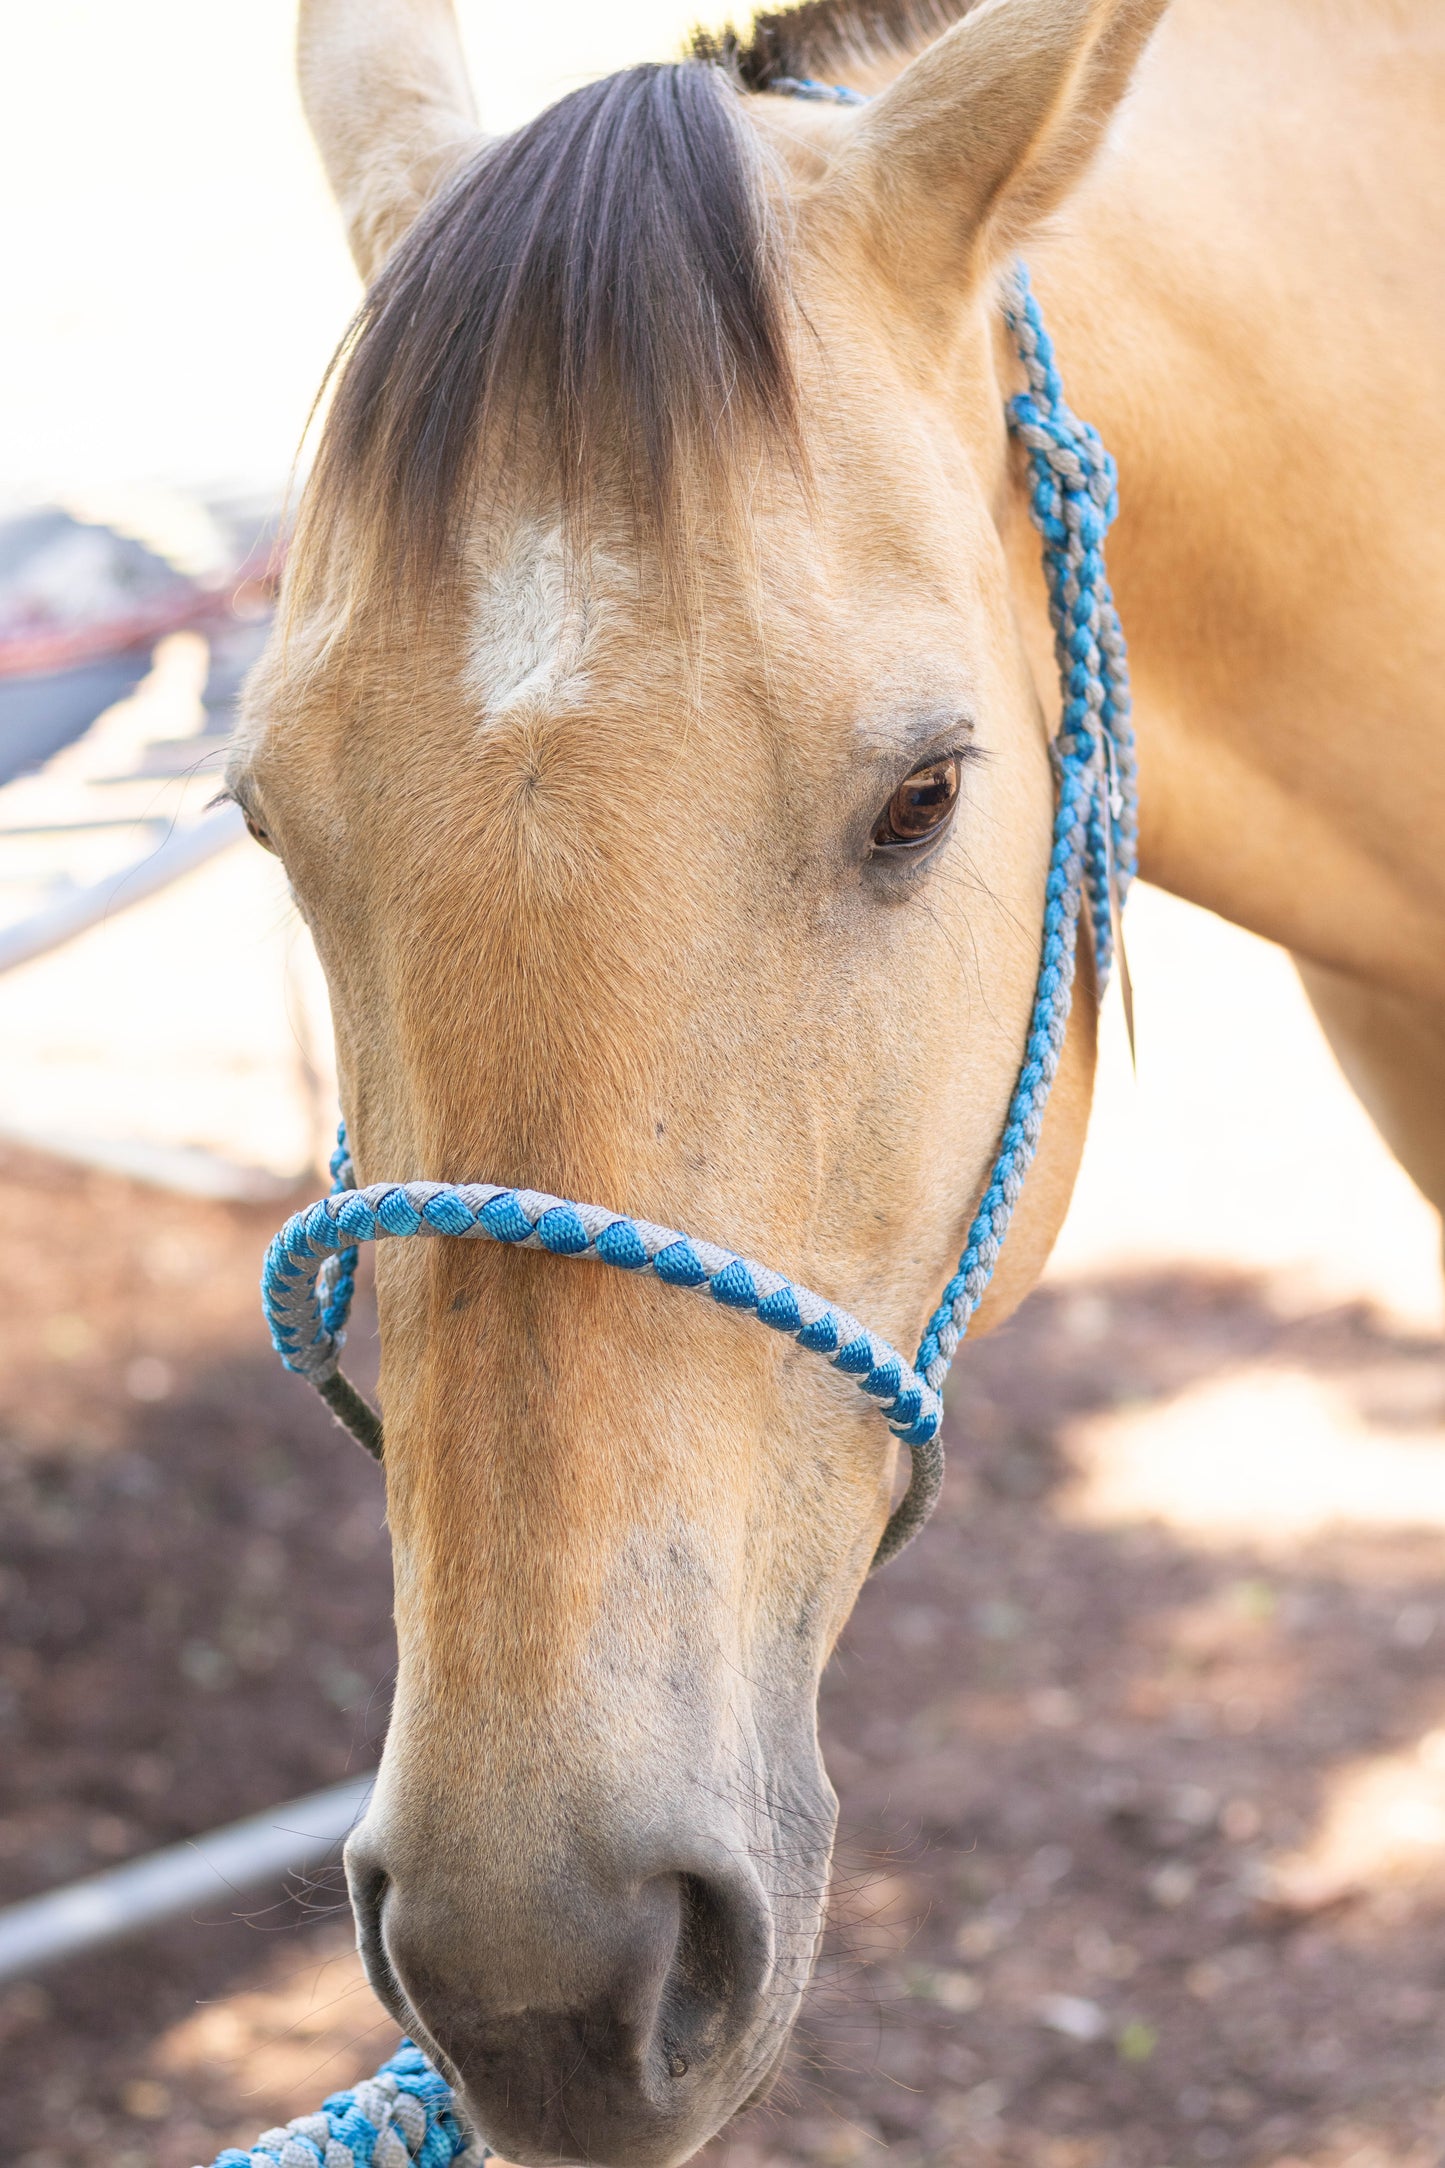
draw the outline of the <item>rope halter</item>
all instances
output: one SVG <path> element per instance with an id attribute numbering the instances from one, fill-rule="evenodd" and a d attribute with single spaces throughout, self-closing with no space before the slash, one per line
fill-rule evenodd
<path id="1" fill-rule="evenodd" d="M 1071 413 L 1038 307 L 1021 263 L 1009 274 L 1000 299 L 1028 384 L 1007 406 L 1008 425 L 1027 453 L 1032 478 L 1030 513 L 1040 531 L 1062 695 L 1061 721 L 1053 743 L 1056 807 L 1045 895 L 1040 965 L 1024 1055 L 992 1167 L 959 1263 L 925 1329 L 914 1363 L 835 1304 L 769 1268 L 691 1236 L 592 1205 L 520 1189 L 414 1181 L 355 1187 L 343 1124 L 333 1165 L 334 1193 L 288 1220 L 267 1251 L 263 1303 L 277 1353 L 323 1395 L 341 1423 L 380 1459 L 382 1421 L 338 1370 L 360 1243 L 417 1237 L 482 1240 L 599 1261 L 752 1315 L 854 1380 L 912 1455 L 909 1488 L 886 1525 L 872 1564 L 881 1565 L 903 1548 L 931 1513 L 942 1483 L 941 1393 L 955 1353 L 989 1282 L 1037 1144 L 1070 1013 L 1081 908 L 1092 922 L 1096 979 L 1101 992 L 1112 964 L 1117 916 L 1136 866 L 1136 781 L 1125 645 L 1103 564 L 1103 538 L 1117 511 L 1116 468 L 1095 431 Z M 825 86 L 801 85 L 792 94 L 856 101 Z"/>

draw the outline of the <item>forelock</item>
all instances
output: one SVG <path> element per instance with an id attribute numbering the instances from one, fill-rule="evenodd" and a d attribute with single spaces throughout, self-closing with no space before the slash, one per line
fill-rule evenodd
<path id="1" fill-rule="evenodd" d="M 795 438 L 796 422 L 786 278 L 758 144 L 727 71 L 693 60 L 634 68 L 572 93 L 511 137 L 486 147 L 407 235 L 366 298 L 340 359 L 335 392 L 304 507 L 298 553 L 315 552 L 344 521 L 352 555 L 386 558 L 382 576 L 423 594 L 459 562 L 462 540 L 490 481 L 515 490 L 522 459 L 534 500 L 558 506 L 564 523 L 601 496 L 648 538 L 667 540 L 685 497 L 698 498 L 698 464 L 724 474 L 744 435 Z"/>

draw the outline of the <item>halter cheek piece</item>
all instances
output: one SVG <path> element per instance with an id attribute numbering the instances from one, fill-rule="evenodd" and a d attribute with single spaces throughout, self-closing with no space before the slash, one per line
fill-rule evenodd
<path id="1" fill-rule="evenodd" d="M 917 1533 L 937 1500 L 943 1473 L 941 1392 L 955 1353 L 992 1274 L 1038 1140 L 1071 1005 L 1080 912 L 1087 905 L 1101 991 L 1112 965 L 1116 919 L 1135 868 L 1137 795 L 1125 644 L 1106 576 L 1102 542 L 1117 509 L 1116 469 L 1096 432 L 1068 409 L 1049 340 L 1022 264 L 1014 265 L 1000 298 L 1028 383 L 1007 405 L 1008 425 L 1027 452 L 1032 479 L 1030 513 L 1040 531 L 1062 693 L 1061 723 L 1052 745 L 1057 805 L 1045 895 L 1041 957 L 1026 1046 L 994 1163 L 956 1271 L 925 1330 L 912 1368 L 894 1347 L 823 1297 L 763 1266 L 693 1237 L 584 1203 L 488 1184 L 382 1183 L 356 1189 L 343 1124 L 333 1161 L 334 1193 L 290 1219 L 267 1251 L 262 1287 L 265 1314 L 281 1360 L 320 1391 L 341 1423 L 380 1460 L 382 1421 L 338 1369 L 360 1242 L 417 1236 L 488 1241 L 596 1260 L 754 1315 L 854 1380 L 912 1454 L 909 1488 L 886 1525 L 872 1564 L 883 1565 Z M 859 94 L 812 83 L 780 82 L 777 90 L 842 103 L 862 102 Z"/>

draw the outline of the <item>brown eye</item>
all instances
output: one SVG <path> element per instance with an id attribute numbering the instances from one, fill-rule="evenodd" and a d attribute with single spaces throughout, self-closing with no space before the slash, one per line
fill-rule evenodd
<path id="1" fill-rule="evenodd" d="M 913 772 L 897 787 L 874 831 L 872 841 L 874 850 L 905 849 L 931 840 L 946 826 L 956 807 L 960 789 L 961 763 L 959 756 L 953 754 L 929 763 Z"/>
<path id="2" fill-rule="evenodd" d="M 248 832 L 256 842 L 269 851 L 273 851 L 274 847 L 268 832 L 248 810 L 242 808 L 243 819 Z"/>

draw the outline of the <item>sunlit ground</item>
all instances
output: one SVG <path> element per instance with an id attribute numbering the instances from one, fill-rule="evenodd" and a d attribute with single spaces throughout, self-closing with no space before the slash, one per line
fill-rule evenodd
<path id="1" fill-rule="evenodd" d="M 1177 1812 L 1221 1830 L 1238 1860 L 1235 1902 L 1320 1936 L 1368 1981 L 1373 1941 L 1445 1906 L 1445 1686 L 1431 1689 L 1445 1612 L 1429 1592 L 1445 1564 L 1445 1370 L 1432 1330 L 1438 1307 L 1435 1226 L 1375 1139 L 1331 1065 L 1286 963 L 1260 944 L 1155 895 L 1138 898 L 1134 962 L 1141 1020 L 1137 1082 L 1112 1027 L 1090 1160 L 1050 1280 L 1060 1361 L 1097 1361 L 1116 1385 L 1058 1431 L 1063 1476 L 1034 1509 L 1067 1545 L 1071 1532 L 1130 1557 L 1140 1541 L 1198 1562 L 1208 1589 L 1139 1624 L 1135 1672 L 1111 1711 L 1092 1717 L 1074 1689 L 1045 1680 L 1022 1693 L 987 1691 L 987 1649 L 1019 1628 L 973 1603 L 967 1694 L 916 1720 L 910 1738 L 943 1737 L 966 1718 L 965 1757 L 1033 1729 L 1128 1766 L 1130 1727 L 1160 1725 L 1181 1739 L 1182 1770 L 1205 1740 L 1307 1739 L 1321 1686 L 1308 1589 L 1323 1575 L 1356 1598 L 1419 1680 L 1414 1728 L 1367 1755 L 1297 1747 L 1318 1769 L 1308 1807 L 1278 1814 L 1267 1795 L 1180 1775 Z M 242 1991 L 206 2006 L 159 2038 L 128 2097 L 133 2116 L 208 2101 L 207 2136 L 240 2138 L 364 2073 L 391 2036 L 338 1927 L 298 1947 L 287 1937 L 262 1958 Z M 840 1994 L 927 1996 L 966 2029 L 997 1993 L 1017 1998 L 1020 2026 L 1051 2029 L 1083 2054 L 1145 2054 L 1154 2018 L 1104 2015 L 1121 1957 L 1080 1952 L 1062 1988 L 1023 1971 L 1010 1991 L 1007 1949 L 986 1914 L 959 1927 L 958 1958 L 928 1965 L 877 1953 Z M 1138 1382 L 1114 1344 L 1129 1289 L 1184 1272 L 1238 1286 L 1236 1266 L 1254 1275 L 1262 1315 L 1299 1319 L 1312 1336 L 1295 1351 L 1234 1352 Z M 726 2168 L 873 2157 L 876 2139 L 844 2140 L 826 2115 L 724 2147 Z M 1430 2168 L 1414 2148 L 1372 2138 L 1369 2120 L 1341 2116 L 1297 2158 L 1312 2168 Z M 964 2132 L 936 2142 L 926 2160 L 985 2159 L 1001 2128 L 984 2079 L 965 2095 L 942 2088 L 933 2127 Z M 1193 2005 L 1226 2010 L 1255 1942 L 1200 1956 L 1186 1983 Z M 1149 1904 L 1167 1910 L 1199 1901 L 1195 1869 L 1168 1858 L 1150 1869 Z M 902 1609 L 892 1624 L 903 1658 L 958 1630 L 947 1614 Z M 888 1910 L 893 1871 L 864 1866 L 843 1896 L 855 1920 Z M 1410 1985 L 1390 1990 L 1408 2028 L 1440 2016 L 1431 1991 Z M 1362 1347 L 1328 1322 L 1363 1302 L 1376 1323 Z M 1110 2168 L 1104 2150 L 1019 2155 L 1066 2168 Z M 937 1784 L 918 1766 L 909 1778 L 919 1811 L 931 1812 Z M 1130 1947 L 1118 1920 L 1095 1930 L 1115 1952 Z M 967 1441 L 952 1479 L 967 1513 Z M 980 1959 L 995 1950 L 999 1988 Z"/>
<path id="2" fill-rule="evenodd" d="M 257 2128 L 304 2111 L 293 2104 L 316 2101 L 374 2067 L 393 2046 L 395 2029 L 366 1984 L 347 1927 L 311 1939 L 304 1961 L 297 1963 L 294 1945 L 278 1960 L 260 1970 L 255 1987 L 200 2010 L 160 2040 L 153 2059 L 156 2106 L 201 2087 L 213 2094 L 219 2088 L 235 2097 L 238 2113 L 249 2107 Z"/>
<path id="3" fill-rule="evenodd" d="M 1278 1590 L 1328 1556 L 1363 1604 L 1389 1603 L 1394 1562 L 1408 1550 L 1418 1586 L 1391 1612 L 1391 1643 L 1427 1666 L 1416 1730 L 1375 1755 L 1321 1758 L 1319 1794 L 1305 1824 L 1273 1844 L 1262 1833 L 1265 1801 L 1224 1800 L 1225 1836 L 1249 1853 L 1248 1885 L 1262 1905 L 1329 1925 L 1351 1903 L 1359 1941 L 1416 1907 L 1445 1908 L 1445 1687 L 1428 1684 L 1445 1613 L 1417 1590 L 1445 1567 L 1445 1379 L 1430 1339 L 1440 1315 L 1436 1223 L 1384 1151 L 1335 1070 L 1285 958 L 1187 907 L 1145 892 L 1130 911 L 1140 1033 L 1137 1083 L 1112 1017 L 1089 1158 L 1051 1273 L 1063 1333 L 1108 1351 L 1115 1313 L 1096 1290 L 1101 1277 L 1215 1268 L 1254 1272 L 1275 1310 L 1304 1317 L 1363 1301 L 1408 1350 L 1401 1361 L 1241 1358 L 1142 1398 L 1093 1408 L 1064 1428 L 1065 1480 L 1037 1506 L 1064 1533 L 1171 1542 L 1181 1560 L 1239 1560 L 1221 1593 L 1181 1602 L 1165 1623 L 1137 1707 L 1200 1708 L 1222 1738 L 1267 1724 L 1302 1691 L 1309 1632 L 1283 1615 Z M 22 299 L 21 335 L 0 343 L 0 400 L 11 417 L 0 494 L 92 495 L 143 476 L 279 482 L 354 291 L 289 88 L 290 0 L 140 0 L 126 8 L 53 0 L 8 27 L 0 125 L 7 288 Z M 0 1026 L 16 1053 L 0 1117 L 90 1136 L 170 1138 L 287 1173 L 315 1152 L 326 1087 L 307 961 L 269 861 L 239 852 L 42 965 L 0 982 Z M 194 2091 L 224 2105 L 214 2142 L 243 2137 L 370 2069 L 389 2035 L 338 1929 L 265 1957 L 243 1991 L 205 2007 L 156 2041 L 124 2104 L 135 2133 L 117 2168 L 151 2162 L 143 2133 Z M 670 50 L 693 11 L 665 0 L 619 8 L 568 3 L 527 9 L 463 8 L 487 117 L 500 125 L 600 66 Z M 1343 2118 L 1303 2156 L 1311 2168 L 1427 2168 L 1434 2157 Z M 997 1705 L 998 1723 L 1065 1732 L 1085 1722 L 1066 1689 L 1046 1681 Z M 958 2159 L 1001 2158 L 987 2079 L 960 2095 Z M 961 2024 L 978 2002 L 986 1923 L 938 1975 Z M 1213 1957 L 1196 1966 L 1187 1994 L 1223 2010 L 1248 1972 Z M 1105 1992 L 1061 1996 L 1045 2023 L 1085 2041 Z M 183 652 L 145 699 L 187 698 Z M 1056 2152 L 1053 2168 L 1107 2168 L 1108 2148 Z M 805 2157 L 842 2162 L 870 2149 L 833 2136 Z M 1166 1862 L 1152 1901 L 1165 1908 L 1190 1896 Z M 1214 1701 L 1177 1686 L 1207 1670 Z M 34 2168 L 68 2168 L 60 2150 Z"/>

